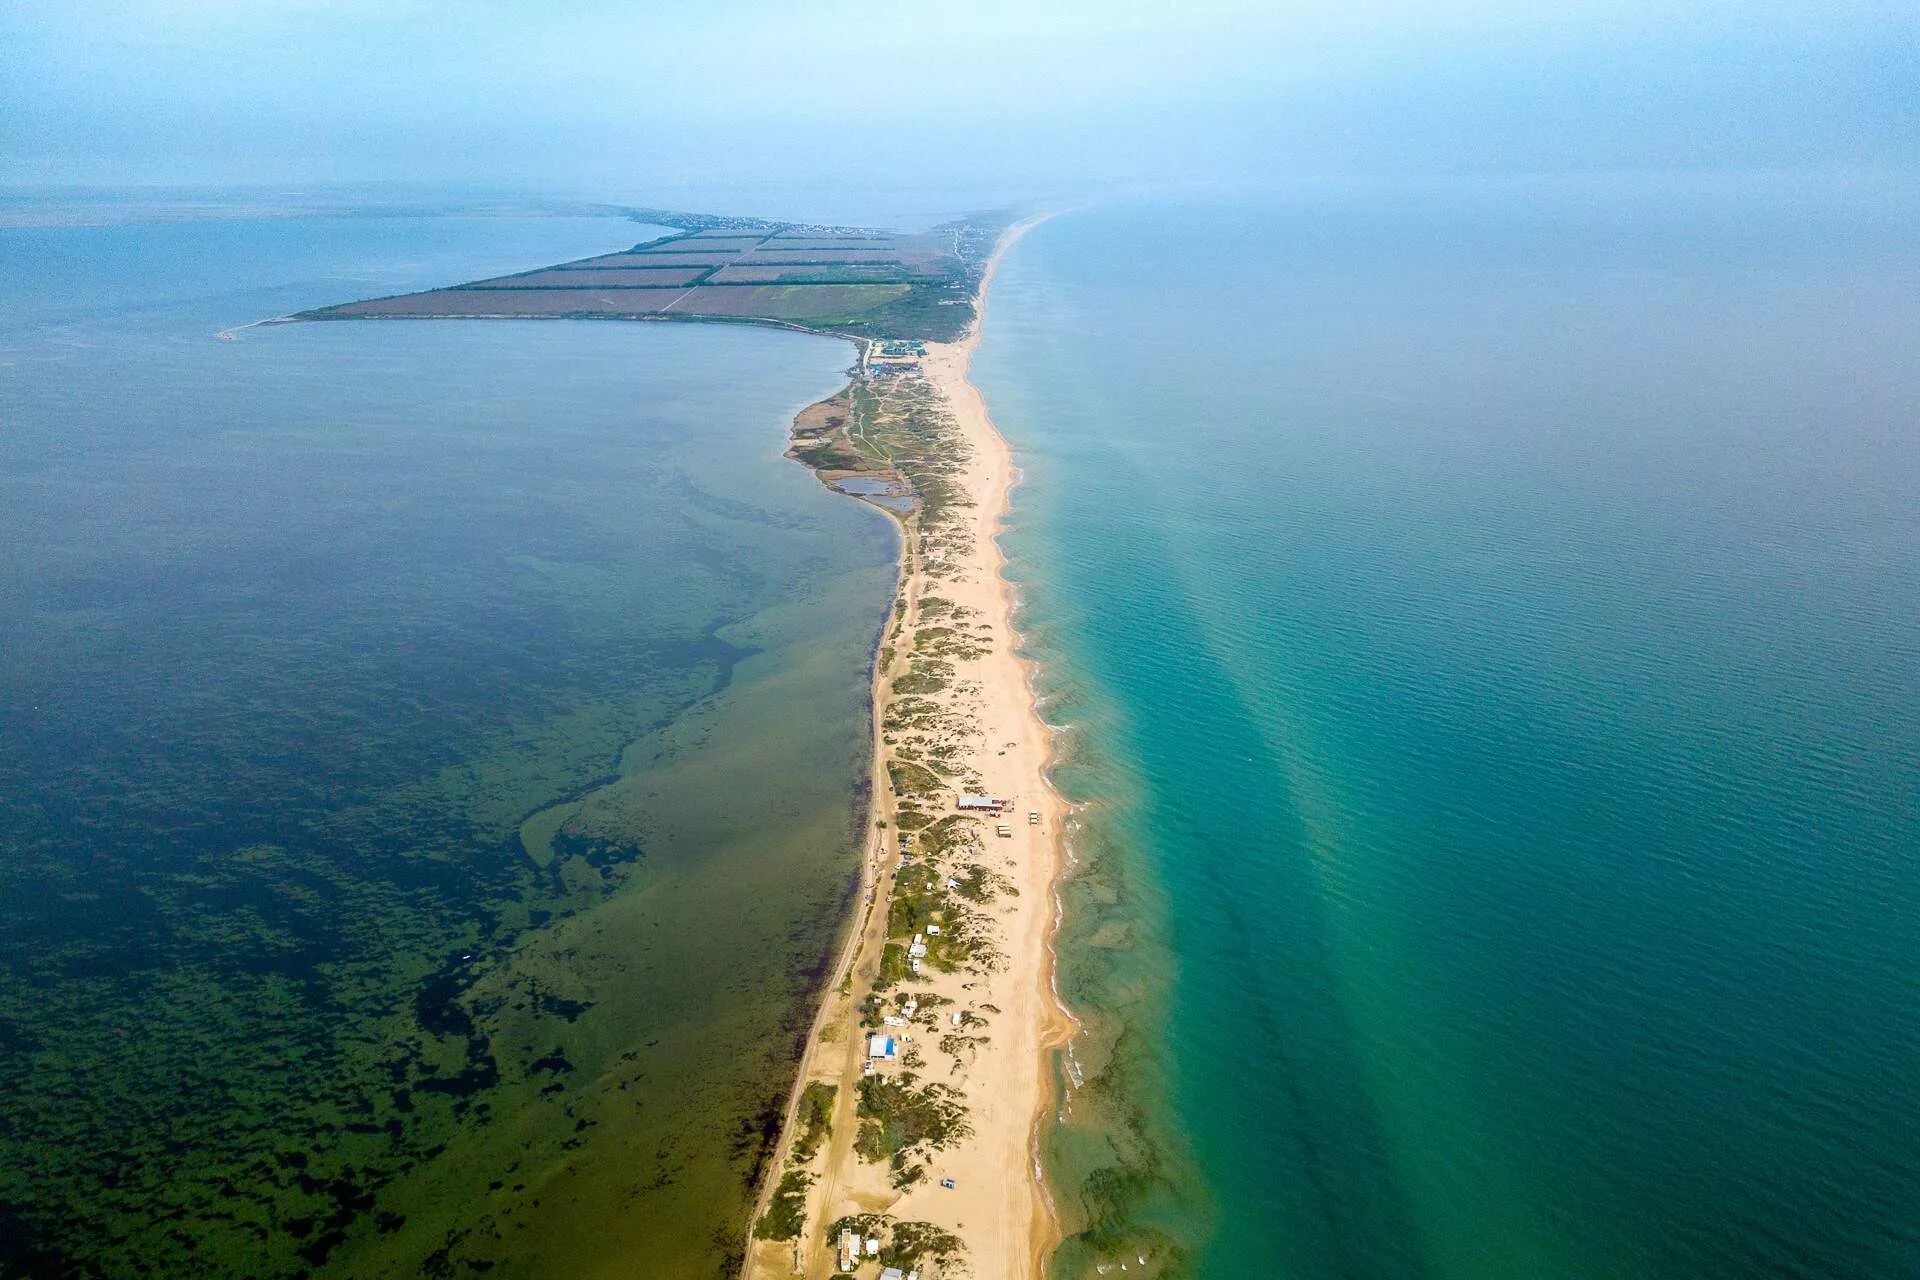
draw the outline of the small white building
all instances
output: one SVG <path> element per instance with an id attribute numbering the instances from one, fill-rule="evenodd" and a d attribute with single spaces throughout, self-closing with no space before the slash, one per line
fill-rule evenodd
<path id="1" fill-rule="evenodd" d="M 893 1037 L 877 1033 L 870 1036 L 868 1054 L 869 1059 L 891 1060 L 896 1057 L 897 1051 L 896 1042 Z"/>

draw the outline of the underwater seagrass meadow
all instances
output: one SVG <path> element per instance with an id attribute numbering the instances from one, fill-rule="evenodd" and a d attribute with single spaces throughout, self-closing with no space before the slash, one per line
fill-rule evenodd
<path id="1" fill-rule="evenodd" d="M 850 349 L 838 342 L 739 327 L 397 322 L 218 330 L 342 298 L 401 291 L 620 247 L 648 230 L 613 218 L 316 218 L 6 230 L 0 274 L 0 811 L 0 1275 L 510 1275 L 715 1274 L 738 1252 L 759 1160 L 783 1101 L 809 1001 L 851 887 L 867 732 L 866 666 L 895 573 L 892 526 L 780 457 L 793 411 L 837 386 Z"/>

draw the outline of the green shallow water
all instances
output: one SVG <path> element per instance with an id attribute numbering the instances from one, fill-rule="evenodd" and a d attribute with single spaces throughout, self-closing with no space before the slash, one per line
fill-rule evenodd
<path id="1" fill-rule="evenodd" d="M 1920 916 L 1920 458 L 1911 193 L 1795 188 L 1774 180 L 1652 184 L 1312 188 L 1256 206 L 1132 206 L 1065 216 L 1032 232 L 1000 273 L 978 379 L 1027 472 L 1014 515 L 1025 633 L 1045 668 L 1048 718 L 1068 726 L 1060 784 L 1081 802 L 1061 962 L 1061 987 L 1089 1024 L 1061 1069 L 1072 1089 L 1048 1148 L 1073 1229 L 1057 1274 L 1325 1277 L 1865 1277 L 1920 1273 L 1920 991 L 1912 922 Z"/>
<path id="2" fill-rule="evenodd" d="M 539 323 L 306 325 L 211 334 L 261 315 L 616 248 L 645 230 L 606 220 L 319 220 L 3 233 L 0 439 L 0 809 L 0 1274 L 199 1275 L 718 1274 L 739 1245 L 754 1172 L 782 1102 L 814 984 L 849 896 L 868 729 L 865 670 L 894 576 L 892 526 L 780 457 L 791 413 L 839 384 L 845 345 L 749 329 Z"/>

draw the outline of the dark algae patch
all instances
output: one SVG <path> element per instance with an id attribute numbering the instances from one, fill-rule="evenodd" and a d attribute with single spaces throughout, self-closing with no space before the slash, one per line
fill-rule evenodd
<path id="1" fill-rule="evenodd" d="M 728 672 L 714 663 L 676 668 L 640 651 L 609 682 L 627 697 L 577 705 L 565 723 L 538 725 L 459 761 L 396 724 L 392 761 L 449 759 L 432 778 L 385 789 L 376 781 L 381 759 L 361 749 L 365 780 L 320 779 L 309 785 L 220 736 L 226 720 L 172 719 L 166 756 L 102 751 L 71 772 L 56 769 L 53 789 L 87 814 L 84 845 L 50 821 L 12 831 L 0 925 L 7 975 L 0 989 L 10 1023 L 32 1027 L 39 1048 L 7 1047 L 8 1196 L 18 1201 L 16 1240 L 85 1239 L 82 1272 L 129 1274 L 148 1265 L 218 1273 L 222 1257 L 248 1257 L 256 1275 L 325 1263 L 359 1231 L 392 1235 L 404 1218 L 373 1213 L 381 1196 L 475 1125 L 529 1105 L 528 1079 L 577 1072 L 566 1047 L 591 1001 L 558 990 L 594 991 L 603 975 L 548 953 L 536 923 L 581 922 L 634 884 L 641 846 L 598 840 L 594 859 L 574 855 L 542 869 L 526 856 L 512 822 L 476 810 L 514 786 L 540 793 L 502 754 L 527 756 L 599 793 L 624 741 L 723 688 Z M 324 758 L 355 748 L 315 725 L 307 749 Z M 489 687 L 497 705 L 535 704 L 537 694 Z M 276 840 L 222 847 L 242 832 Z M 58 760 L 53 744 L 17 759 Z M 538 1033 L 543 1053 L 513 1042 Z M 156 1219 L 182 1224 L 155 1236 Z"/>
<path id="2" fill-rule="evenodd" d="M 106 344 L 83 380 L 5 390 L 12 474 L 55 458 L 62 433 L 85 433 L 91 459 L 61 459 L 65 486 L 10 487 L 0 508 L 0 541 L 43 551 L 12 569 L 0 616 L 12 645 L 0 682 L 0 1215 L 0 1276 L 533 1276 L 578 1273 L 622 1258 L 649 1274 L 718 1274 L 738 1250 L 766 1142 L 764 1117 L 783 1101 L 811 990 L 851 883 L 850 827 L 865 744 L 864 667 L 892 578 L 886 528 L 769 452 L 796 403 L 832 384 L 844 351 L 768 332 L 509 326 L 301 326 L 205 345 Z M 139 501 L 107 497 L 138 455 Z"/>

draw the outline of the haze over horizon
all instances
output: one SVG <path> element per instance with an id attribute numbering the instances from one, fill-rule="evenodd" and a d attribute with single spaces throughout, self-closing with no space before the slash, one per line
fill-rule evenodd
<path id="1" fill-rule="evenodd" d="M 1216 1 L 1183 7 L 992 3 L 968 11 L 832 3 L 795 11 L 745 1 L 639 15 L 607 2 L 503 5 L 451 20 L 442 6 L 414 2 L 27 0 L 0 16 L 7 71 L 0 81 L 0 186 L 439 183 L 637 202 L 675 191 L 798 189 L 867 184 L 956 192 L 956 199 L 1051 195 L 1120 186 L 1259 182 L 1283 174 L 1549 173 L 1613 169 L 1913 170 L 1920 159 L 1915 8 L 1909 3 L 1651 5 L 1576 3 L 1544 15 L 1511 0 L 1422 5 L 1389 0 L 1345 9 Z"/>

